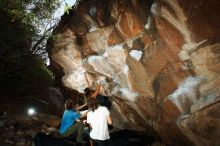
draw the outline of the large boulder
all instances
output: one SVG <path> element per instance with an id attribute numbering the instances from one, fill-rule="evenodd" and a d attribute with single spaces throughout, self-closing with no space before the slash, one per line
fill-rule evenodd
<path id="1" fill-rule="evenodd" d="M 65 14 L 54 32 L 53 36 L 48 43 L 48 48 L 52 69 L 59 73 L 56 77 L 62 81 L 62 85 L 67 88 L 82 93 L 86 87 L 90 87 L 94 88 L 97 82 L 102 82 L 101 94 L 108 95 L 112 102 L 112 107 L 111 111 L 115 127 L 144 131 L 159 136 L 166 144 L 176 146 L 192 145 L 201 146 L 215 146 L 220 145 L 219 137 L 220 129 L 219 124 L 220 120 L 219 111 L 220 83 L 220 42 L 219 38 L 220 34 L 220 1 L 216 0 L 183 0 L 159 0 L 155 1 L 151 0 L 81 0 L 74 6 L 69 15 Z"/>

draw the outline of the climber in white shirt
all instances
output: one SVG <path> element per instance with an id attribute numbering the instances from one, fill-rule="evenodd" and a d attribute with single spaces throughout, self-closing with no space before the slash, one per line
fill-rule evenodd
<path id="1" fill-rule="evenodd" d="M 111 118 L 109 110 L 105 107 L 100 105 L 99 106 L 97 102 L 94 98 L 90 98 L 90 99 L 87 104 L 88 107 L 91 111 L 88 112 L 87 117 L 87 122 L 90 126 L 91 128 L 90 137 L 94 145 L 103 146 L 108 146 L 109 141 L 110 137 L 108 128 L 108 124 L 111 125 L 112 125 L 112 118 Z"/>

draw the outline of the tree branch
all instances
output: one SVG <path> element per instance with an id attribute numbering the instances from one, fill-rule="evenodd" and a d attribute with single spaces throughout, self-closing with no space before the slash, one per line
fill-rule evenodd
<path id="1" fill-rule="evenodd" d="M 44 34 L 35 44 L 31 49 L 31 53 L 34 54 L 37 52 L 38 48 L 38 47 L 46 38 L 48 35 L 46 34 L 56 26 L 57 25 L 54 25 L 48 29 L 47 30 Z"/>

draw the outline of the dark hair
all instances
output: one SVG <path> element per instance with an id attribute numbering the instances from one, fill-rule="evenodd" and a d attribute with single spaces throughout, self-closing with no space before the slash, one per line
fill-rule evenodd
<path id="1" fill-rule="evenodd" d="M 72 109 L 73 108 L 75 104 L 73 100 L 70 98 L 66 100 L 65 104 L 65 108 L 68 110 Z"/>
<path id="2" fill-rule="evenodd" d="M 86 97 L 90 97 L 94 91 L 87 87 L 87 88 L 84 89 L 84 93 Z"/>
<path id="3" fill-rule="evenodd" d="M 93 112 L 98 108 L 98 104 L 95 98 L 90 97 L 87 104 L 88 108 L 91 108 Z"/>

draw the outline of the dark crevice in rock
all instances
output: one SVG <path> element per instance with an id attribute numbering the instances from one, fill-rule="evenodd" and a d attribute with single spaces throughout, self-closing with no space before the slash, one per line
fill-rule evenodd
<path id="1" fill-rule="evenodd" d="M 156 0 L 145 0 L 147 1 L 143 1 L 147 3 L 148 10 L 149 9 L 151 9 L 151 7 L 155 1 Z"/>

